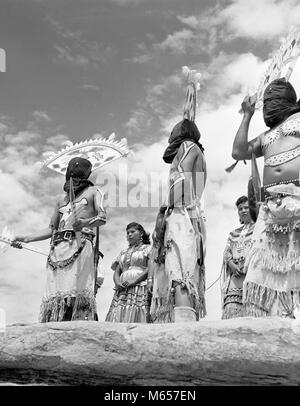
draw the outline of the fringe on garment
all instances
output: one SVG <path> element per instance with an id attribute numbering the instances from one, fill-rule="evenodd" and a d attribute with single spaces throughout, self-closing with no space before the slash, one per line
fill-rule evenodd
<path id="1" fill-rule="evenodd" d="M 174 306 L 175 302 L 174 299 L 174 295 L 172 291 L 172 284 L 168 290 L 168 297 L 153 297 L 151 303 L 150 311 L 151 323 L 169 323 L 174 322 Z"/>
<path id="2" fill-rule="evenodd" d="M 168 287 L 167 294 L 165 297 L 153 297 L 152 299 L 150 311 L 151 321 L 154 323 L 167 323 L 174 322 L 174 304 L 175 306 L 174 290 L 176 286 L 180 285 L 186 289 L 189 297 L 191 301 L 192 306 L 196 312 L 196 320 L 198 320 L 205 317 L 206 313 L 205 292 L 205 270 L 204 266 L 201 266 L 199 272 L 199 281 L 198 286 L 190 279 L 175 280 L 171 280 Z"/>
<path id="3" fill-rule="evenodd" d="M 222 314 L 222 319 L 228 319 L 240 317 L 244 317 L 245 313 L 244 311 L 244 307 L 242 303 L 238 303 L 236 302 L 234 303 L 228 303 L 224 308 Z"/>
<path id="4" fill-rule="evenodd" d="M 41 305 L 39 321 L 42 323 L 49 322 L 60 321 L 64 321 L 66 314 L 68 310 L 72 305 L 72 299 L 74 299 L 74 304 L 72 310 L 72 315 L 71 320 L 94 320 L 96 312 L 96 302 L 94 294 L 88 290 L 86 290 L 74 295 L 64 293 L 60 293 L 52 297 L 43 300 Z"/>
<path id="5" fill-rule="evenodd" d="M 268 244 L 264 244 L 264 246 L 258 247 L 254 247 L 252 250 L 251 255 L 249 255 L 249 261 L 246 261 L 245 268 L 247 269 L 250 259 L 252 264 L 255 264 L 255 267 L 268 270 L 275 273 L 280 273 L 285 274 L 296 268 L 300 269 L 300 250 L 298 242 L 288 244 L 279 246 L 274 243 L 270 242 Z"/>
<path id="6" fill-rule="evenodd" d="M 274 315 L 272 312 L 272 308 L 276 302 L 278 306 L 277 315 L 281 317 L 293 317 L 293 310 L 300 305 L 300 289 L 292 289 L 286 292 L 282 291 L 278 291 L 264 286 L 259 285 L 253 282 L 247 282 L 244 287 L 244 291 L 243 302 L 245 306 L 245 316 L 260 317 L 266 317 Z"/>
<path id="7" fill-rule="evenodd" d="M 267 311 L 264 310 L 258 307 L 257 305 L 247 303 L 245 304 L 244 305 L 244 316 L 247 317 L 266 317 L 270 316 Z"/>
<path id="8" fill-rule="evenodd" d="M 199 273 L 198 295 L 197 302 L 195 305 L 195 309 L 197 314 L 197 320 L 205 317 L 207 313 L 206 310 L 205 292 L 206 290 L 205 272 L 205 268 L 204 264 L 200 266 Z"/>
<path id="9" fill-rule="evenodd" d="M 227 319 L 239 317 L 243 317 L 244 315 L 244 308 L 242 300 L 242 289 L 233 289 L 227 293 L 224 299 L 222 317 L 222 319 Z"/>

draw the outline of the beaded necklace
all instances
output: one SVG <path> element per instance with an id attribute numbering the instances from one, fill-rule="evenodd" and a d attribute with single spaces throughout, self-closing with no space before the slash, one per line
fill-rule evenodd
<path id="1" fill-rule="evenodd" d="M 142 246 L 143 242 L 142 240 L 139 240 L 137 243 L 131 246 L 126 250 L 125 259 L 125 263 L 126 267 L 129 267 L 131 264 L 131 259 L 134 252 L 138 251 L 138 249 Z"/>
<path id="2" fill-rule="evenodd" d="M 245 243 L 246 236 L 249 230 L 252 223 L 248 223 L 244 225 L 243 224 L 243 228 L 239 237 L 238 240 L 236 248 L 237 252 L 241 255 L 239 256 L 243 256 L 245 249 L 246 248 Z"/>

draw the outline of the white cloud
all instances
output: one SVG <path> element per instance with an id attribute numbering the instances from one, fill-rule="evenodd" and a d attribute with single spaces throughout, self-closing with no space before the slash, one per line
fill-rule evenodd
<path id="1" fill-rule="evenodd" d="M 44 139 L 44 144 L 42 148 L 44 152 L 51 150 L 55 151 L 55 150 L 59 145 L 60 147 L 62 146 L 68 141 L 69 141 L 68 137 L 64 134 L 56 134 L 56 135 L 48 137 L 45 141 Z"/>
<path id="2" fill-rule="evenodd" d="M 142 108 L 138 108 L 131 113 L 131 117 L 129 119 L 124 125 L 127 129 L 129 135 L 136 133 L 143 129 L 143 130 L 147 130 L 149 127 L 151 123 L 152 119 L 147 112 L 147 111 Z"/>
<path id="3" fill-rule="evenodd" d="M 185 79 L 182 74 L 174 74 L 165 78 L 159 83 L 150 87 L 149 85 L 149 91 L 150 91 L 152 95 L 156 95 L 158 96 L 170 91 L 171 88 L 178 87 L 178 88 L 181 86 Z"/>
<path id="4" fill-rule="evenodd" d="M 238 86 L 240 88 L 247 87 L 251 88 L 255 88 L 259 82 L 267 66 L 268 62 L 263 62 L 256 56 L 251 53 L 246 53 L 244 54 L 234 55 L 231 62 L 227 65 L 223 71 L 220 76 L 220 80 L 227 91 L 228 87 L 231 91 Z M 248 73 L 251 72 L 251 75 Z"/>
<path id="5" fill-rule="evenodd" d="M 224 41 L 227 42 L 230 38 L 229 33 L 224 34 L 224 20 L 226 24 L 226 17 L 220 18 L 219 13 L 222 9 L 220 5 L 218 5 L 206 9 L 198 15 L 182 16 L 178 14 L 177 18 L 186 28 L 168 35 L 166 39 L 160 43 L 152 45 L 154 52 L 169 51 L 176 55 L 184 54 L 188 52 L 191 56 L 203 54 L 209 55 L 213 55 L 216 50 Z"/>
<path id="6" fill-rule="evenodd" d="M 195 16 L 189 16 L 187 17 L 179 16 L 177 17 L 179 21 L 193 29 L 195 29 L 199 27 L 199 19 Z"/>
<path id="7" fill-rule="evenodd" d="M 58 53 L 53 60 L 64 60 L 75 65 L 81 66 L 85 66 L 89 64 L 98 65 L 98 63 L 105 63 L 116 54 L 116 49 L 115 49 L 108 45 L 104 46 L 96 41 L 91 41 L 86 39 L 82 31 L 73 31 L 62 25 L 61 22 L 51 16 L 47 16 L 46 20 L 49 22 L 55 31 L 68 45 L 62 46 L 55 45 L 54 47 Z"/>
<path id="8" fill-rule="evenodd" d="M 184 29 L 168 35 L 166 39 L 162 42 L 154 45 L 154 49 L 161 50 L 159 51 L 164 51 L 168 50 L 175 54 L 184 54 L 187 50 L 189 48 L 193 46 L 193 42 L 196 38 L 196 34 L 191 30 L 187 29 Z"/>
<path id="9" fill-rule="evenodd" d="M 34 118 L 38 121 L 49 121 L 47 122 L 51 121 L 51 118 L 46 112 L 42 111 L 34 111 L 32 114 Z"/>
<path id="10" fill-rule="evenodd" d="M 74 65 L 81 66 L 86 66 L 92 64 L 96 65 L 99 63 L 105 63 L 112 57 L 116 54 L 116 50 L 109 46 L 103 48 L 97 42 L 89 43 L 86 42 L 73 49 L 69 46 L 59 46 L 55 45 L 54 48 L 56 49 L 57 53 L 54 60 L 59 61 L 65 61 Z M 78 51 L 75 49 L 78 48 Z"/>
<path id="11" fill-rule="evenodd" d="M 178 15 L 177 19 L 186 27 L 167 35 L 165 39 L 159 43 L 155 43 L 153 34 L 146 34 L 147 38 L 151 41 L 152 47 L 151 52 L 146 53 L 145 51 L 147 47 L 145 44 L 139 44 L 138 48 L 144 53 L 131 59 L 134 62 L 144 63 L 160 57 L 161 53 L 168 52 L 176 56 L 188 53 L 191 55 L 199 55 L 204 53 L 211 55 L 220 43 L 224 41 L 225 37 L 222 26 L 225 22 L 218 17 L 219 6 L 205 11 L 201 15 L 183 16 Z"/>
<path id="12" fill-rule="evenodd" d="M 100 63 L 106 63 L 117 54 L 117 50 L 114 48 L 110 46 L 105 46 L 95 41 L 91 42 L 85 41 L 82 46 L 81 49 L 85 51 L 90 61 L 92 61 L 97 64 Z"/>
<path id="13" fill-rule="evenodd" d="M 165 125 L 163 123 L 174 111 L 174 101 L 178 100 L 178 95 L 180 95 L 182 102 L 182 108 L 185 94 L 185 85 L 183 85 L 186 79 L 181 72 L 179 73 L 175 73 L 161 78 L 155 82 L 149 80 L 145 88 L 146 96 L 138 101 L 136 109 L 132 111 L 129 120 L 123 125 L 127 128 L 129 136 L 133 134 L 142 136 L 149 140 L 149 130 L 153 123 L 158 124 L 157 119 L 161 120 L 159 124 Z M 155 142 L 160 135 L 156 133 L 156 134 L 150 136 Z M 176 106 L 176 110 L 178 110 L 178 106 Z M 162 132 L 158 130 L 158 133 Z"/>
<path id="14" fill-rule="evenodd" d="M 54 48 L 56 49 L 57 53 L 56 59 L 59 60 L 63 60 L 73 64 L 81 66 L 85 66 L 89 64 L 89 60 L 86 56 L 80 55 L 74 55 L 71 50 L 68 46 L 63 47 L 59 46 L 55 46 Z"/>
<path id="15" fill-rule="evenodd" d="M 255 0 L 251 1 L 243 0 L 233 0 L 231 4 L 222 10 L 219 15 L 219 19 L 227 23 L 228 28 L 237 36 L 244 37 L 248 37 L 265 40 L 276 37 L 287 32 L 292 25 L 298 25 L 300 16 L 300 3 L 296 0 Z"/>
<path id="16" fill-rule="evenodd" d="M 146 63 L 150 61 L 153 57 L 153 55 L 151 54 L 144 54 L 137 56 L 130 59 L 132 62 L 137 63 Z"/>
<path id="17" fill-rule="evenodd" d="M 0 134 L 3 134 L 9 130 L 9 127 L 5 124 L 0 122 Z"/>
<path id="18" fill-rule="evenodd" d="M 212 56 L 222 43 L 228 44 L 238 38 L 253 39 L 268 42 L 276 40 L 271 44 L 277 48 L 280 46 L 278 37 L 284 37 L 292 26 L 299 27 L 300 15 L 300 3 L 296 0 L 231 0 L 227 5 L 219 3 L 213 7 L 208 8 L 198 15 L 182 16 L 176 16 L 181 23 L 189 28 L 189 33 L 185 33 L 186 30 L 181 31 L 171 34 L 160 44 L 155 44 L 155 49 L 171 50 L 172 52 L 183 53 L 187 50 L 193 54 L 205 53 Z"/>
<path id="19" fill-rule="evenodd" d="M 101 89 L 101 88 L 95 85 L 87 84 L 85 84 L 81 86 L 84 89 L 98 91 L 102 90 Z"/>
<path id="20" fill-rule="evenodd" d="M 222 53 L 212 61 L 207 70 L 203 72 L 203 77 L 205 80 L 209 80 L 209 100 L 218 100 L 218 104 L 224 102 L 224 98 L 228 98 L 228 95 L 236 94 L 241 92 L 245 95 L 248 93 L 253 94 L 256 90 L 258 85 L 265 70 L 268 65 L 269 61 L 261 61 L 258 57 L 251 53 L 239 54 L 224 54 Z M 201 89 L 200 91 L 200 99 L 201 97 Z"/>
<path id="21" fill-rule="evenodd" d="M 66 39 L 72 40 L 79 43 L 82 41 L 82 32 L 77 30 L 78 31 L 73 31 L 64 26 L 56 19 L 52 16 L 50 16 L 50 15 L 46 17 L 46 21 L 49 22 L 55 31 L 55 32 L 61 36 Z"/>

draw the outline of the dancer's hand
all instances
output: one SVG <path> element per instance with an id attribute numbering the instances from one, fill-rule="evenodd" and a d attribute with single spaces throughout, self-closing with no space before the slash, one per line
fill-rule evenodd
<path id="1" fill-rule="evenodd" d="M 16 236 L 11 242 L 11 246 L 15 248 L 21 249 L 23 248 L 22 243 L 23 241 L 23 243 L 27 243 L 29 242 L 29 238 L 25 236 Z"/>
<path id="2" fill-rule="evenodd" d="M 127 281 L 126 281 L 122 283 L 123 288 L 127 289 L 136 285 L 136 283 L 132 282 L 131 283 Z"/>
<path id="3" fill-rule="evenodd" d="M 254 100 L 248 95 L 244 98 L 244 99 L 241 105 L 242 110 L 244 114 L 248 114 L 251 118 L 255 111 L 255 109 L 256 97 Z"/>
<path id="4" fill-rule="evenodd" d="M 165 214 L 165 212 L 167 208 L 167 206 L 163 205 L 162 205 L 159 210 L 159 211 L 161 214 Z"/>
<path id="5" fill-rule="evenodd" d="M 231 263 L 229 264 L 232 274 L 237 277 L 240 277 L 242 274 L 238 265 L 233 262 L 229 262 Z"/>
<path id="6" fill-rule="evenodd" d="M 123 284 L 119 283 L 121 282 L 116 282 L 115 284 L 115 288 L 118 290 L 123 290 L 124 288 Z"/>
<path id="7" fill-rule="evenodd" d="M 99 288 L 100 289 L 104 281 L 104 277 L 102 276 L 99 277 L 99 275 L 96 279 L 96 294 Z"/>

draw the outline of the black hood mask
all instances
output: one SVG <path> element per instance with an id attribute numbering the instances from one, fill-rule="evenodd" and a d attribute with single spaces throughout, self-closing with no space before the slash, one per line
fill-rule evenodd
<path id="1" fill-rule="evenodd" d="M 175 125 L 173 129 L 169 138 L 169 145 L 166 149 L 163 156 L 163 160 L 167 163 L 171 163 L 175 157 L 181 144 L 185 141 L 189 140 L 193 142 L 198 145 L 202 152 L 204 152 L 204 148 L 199 142 L 200 137 L 200 133 L 195 123 L 187 119 L 184 119 Z"/>
<path id="2" fill-rule="evenodd" d="M 70 179 L 72 177 L 75 196 L 88 187 L 94 184 L 90 181 L 88 179 L 91 173 L 92 165 L 90 161 L 84 158 L 78 157 L 70 159 L 66 173 L 66 181 L 64 185 L 64 191 L 69 194 L 70 188 Z"/>
<path id="3" fill-rule="evenodd" d="M 295 113 L 300 111 L 300 105 L 297 101 L 297 96 L 295 90 L 292 85 L 283 78 L 281 78 L 273 81 L 267 86 L 264 93 L 263 102 L 263 117 L 266 125 L 271 129 L 276 126 L 282 122 L 291 115 Z"/>

